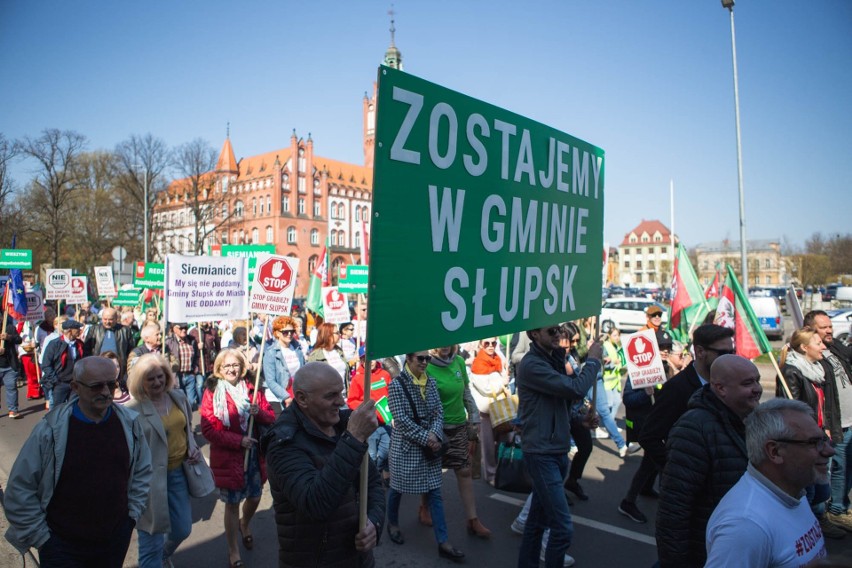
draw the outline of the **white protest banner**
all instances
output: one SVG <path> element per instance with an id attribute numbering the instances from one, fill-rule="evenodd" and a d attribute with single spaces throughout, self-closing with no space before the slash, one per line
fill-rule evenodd
<path id="1" fill-rule="evenodd" d="M 298 259 L 284 256 L 268 255 L 257 258 L 257 266 L 252 284 L 248 311 L 279 315 L 290 315 L 297 277 Z"/>
<path id="2" fill-rule="evenodd" d="M 340 293 L 337 287 L 322 287 L 322 296 L 324 312 L 324 322 L 327 323 L 339 324 L 348 322 L 352 319 L 349 309 L 347 295 Z"/>
<path id="3" fill-rule="evenodd" d="M 25 321 L 32 323 L 38 322 L 44 320 L 44 306 L 41 291 L 27 291 L 26 296 L 28 309 L 26 314 Z"/>
<path id="4" fill-rule="evenodd" d="M 85 276 L 72 276 L 71 281 L 70 292 L 67 298 L 65 298 L 68 304 L 81 304 L 89 301 L 87 292 L 88 278 Z"/>
<path id="5" fill-rule="evenodd" d="M 46 299 L 51 300 L 66 299 L 70 293 L 72 269 L 48 269 L 45 271 Z"/>
<path id="6" fill-rule="evenodd" d="M 190 256 L 171 254 L 166 256 L 165 269 L 165 314 L 169 321 L 180 322 L 193 322 L 229 319 L 244 319 L 248 318 L 247 261 L 245 257 L 240 258 L 201 256 Z"/>
<path id="7" fill-rule="evenodd" d="M 627 364 L 627 368 L 631 383 L 634 389 L 639 389 L 665 383 L 667 380 L 654 330 L 648 329 L 622 338 Z"/>
<path id="8" fill-rule="evenodd" d="M 95 272 L 97 292 L 99 297 L 111 298 L 116 297 L 117 293 L 114 281 L 112 267 L 110 266 L 99 266 L 94 268 Z"/>

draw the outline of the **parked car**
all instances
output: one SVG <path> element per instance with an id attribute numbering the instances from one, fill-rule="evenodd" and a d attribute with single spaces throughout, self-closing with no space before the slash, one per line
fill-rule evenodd
<path id="1" fill-rule="evenodd" d="M 822 294 L 822 301 L 831 301 L 836 299 L 837 289 L 842 285 L 838 283 L 830 284 L 830 285 L 826 286 L 825 290 Z"/>
<path id="2" fill-rule="evenodd" d="M 644 311 L 650 306 L 655 305 L 663 309 L 663 325 L 667 324 L 668 316 L 666 307 L 662 304 L 646 298 L 611 298 L 603 302 L 600 319 L 601 323 L 601 330 L 605 332 L 614 326 L 625 332 L 633 332 L 644 326 L 648 322 Z"/>
<path id="3" fill-rule="evenodd" d="M 832 323 L 834 339 L 842 342 L 848 345 L 852 339 L 852 311 L 852 307 L 845 309 L 835 309 L 826 311 Z"/>
<path id="4" fill-rule="evenodd" d="M 779 302 L 775 297 L 769 296 L 749 296 L 749 302 L 767 338 L 774 339 L 783 339 L 784 330 L 783 319 Z"/>

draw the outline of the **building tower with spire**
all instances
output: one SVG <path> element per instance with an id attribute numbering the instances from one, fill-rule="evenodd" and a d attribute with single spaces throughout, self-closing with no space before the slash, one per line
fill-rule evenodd
<path id="1" fill-rule="evenodd" d="M 372 98 L 365 91 L 363 102 L 363 137 L 364 165 L 369 168 L 373 168 L 374 164 L 375 123 L 377 100 L 377 85 L 374 81 L 373 86 L 374 88 Z M 389 67 L 403 71 L 402 54 L 395 44 L 395 13 L 392 6 L 388 13 L 390 17 L 390 44 L 385 54 L 382 64 Z"/>

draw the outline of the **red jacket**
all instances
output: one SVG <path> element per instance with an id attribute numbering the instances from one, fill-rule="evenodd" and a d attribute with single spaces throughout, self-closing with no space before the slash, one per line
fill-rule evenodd
<path id="1" fill-rule="evenodd" d="M 392 379 L 389 373 L 379 366 L 371 373 L 371 399 L 377 401 L 384 397 L 388 397 L 388 387 Z M 359 366 L 350 384 L 347 405 L 354 410 L 364 401 L 364 366 Z M 377 412 L 379 419 L 379 424 L 385 424 L 380 414 Z"/>
<path id="2" fill-rule="evenodd" d="M 230 419 L 230 427 L 226 428 L 222 422 L 215 416 L 213 408 L 213 391 L 205 388 L 200 410 L 202 433 L 210 444 L 210 465 L 217 488 L 239 490 L 244 488 L 244 469 L 245 449 L 240 445 L 244 435 L 241 431 L 238 412 L 230 396 L 226 395 Z M 272 425 L 275 420 L 274 411 L 260 389 L 257 399 L 259 411 L 255 418 L 255 431 L 252 438 L 259 439 L 257 424 Z M 266 466 L 265 461 L 261 456 L 260 461 L 261 482 L 266 483 Z M 248 385 L 249 398 L 253 397 L 254 385 L 249 380 Z"/>

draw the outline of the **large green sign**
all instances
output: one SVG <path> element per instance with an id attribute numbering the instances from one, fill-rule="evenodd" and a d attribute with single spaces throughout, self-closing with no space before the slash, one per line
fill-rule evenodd
<path id="1" fill-rule="evenodd" d="M 32 251 L 27 249 L 0 249 L 0 269 L 32 269 Z"/>
<path id="2" fill-rule="evenodd" d="M 151 263 L 137 262 L 134 277 L 133 286 L 137 288 L 160 289 L 164 289 L 165 273 L 164 263 Z"/>
<path id="3" fill-rule="evenodd" d="M 248 257 L 248 282 L 250 287 L 254 280 L 255 270 L 258 257 L 266 254 L 273 255 L 277 252 L 274 244 L 265 244 L 261 245 L 221 245 L 221 255 L 227 257 Z"/>
<path id="4" fill-rule="evenodd" d="M 372 216 L 368 346 L 369 358 L 382 357 L 550 325 L 599 312 L 602 272 L 604 191 L 604 150 L 548 126 L 393 69 L 380 66 Z"/>
<path id="5" fill-rule="evenodd" d="M 141 290 L 137 289 L 127 289 L 123 290 L 119 290 L 117 296 L 111 300 L 111 305 L 116 306 L 135 306 L 139 304 Z"/>

